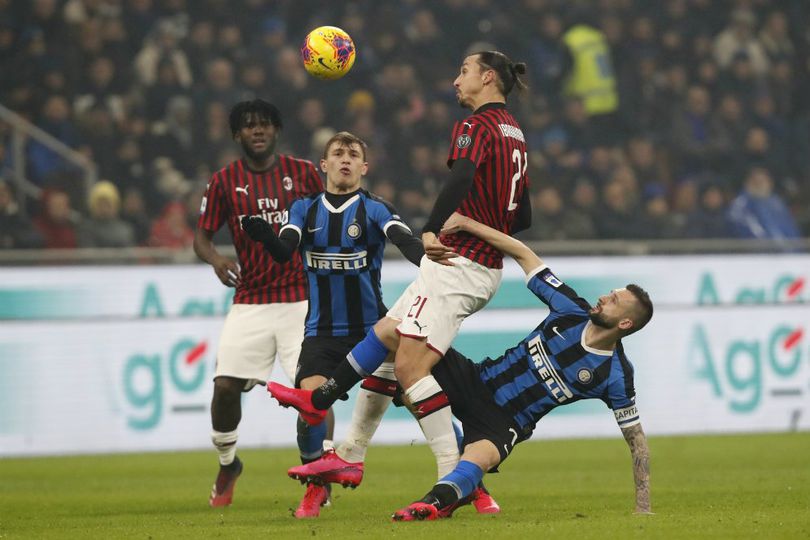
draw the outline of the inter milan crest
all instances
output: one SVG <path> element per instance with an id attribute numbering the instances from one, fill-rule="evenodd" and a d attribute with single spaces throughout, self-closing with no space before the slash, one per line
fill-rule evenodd
<path id="1" fill-rule="evenodd" d="M 282 183 L 283 187 L 286 191 L 291 191 L 293 187 L 293 182 L 291 177 L 287 176 L 286 176 L 282 179 Z"/>
<path id="2" fill-rule="evenodd" d="M 360 225 L 356 222 L 352 222 L 347 228 L 346 232 L 349 237 L 353 239 L 357 239 L 361 235 L 362 231 Z"/>
<path id="3" fill-rule="evenodd" d="M 583 384 L 587 384 L 591 381 L 593 376 L 591 371 L 586 368 L 581 368 L 577 373 L 577 378 L 579 382 Z"/>
<path id="4" fill-rule="evenodd" d="M 468 147 L 471 143 L 472 141 L 470 136 L 466 134 L 461 134 L 457 139 L 456 144 L 459 149 L 462 149 Z"/>

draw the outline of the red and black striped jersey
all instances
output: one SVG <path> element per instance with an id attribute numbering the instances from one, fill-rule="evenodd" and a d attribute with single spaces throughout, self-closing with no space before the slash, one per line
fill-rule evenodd
<path id="1" fill-rule="evenodd" d="M 218 231 L 226 221 L 232 236 L 241 270 L 241 283 L 235 292 L 234 303 L 251 304 L 281 303 L 307 300 L 307 285 L 300 256 L 297 252 L 288 263 L 278 264 L 265 250 L 262 244 L 251 240 L 241 228 L 241 218 L 246 215 L 259 216 L 269 223 L 278 235 L 280 227 L 288 220 L 288 209 L 296 199 L 323 191 L 323 183 L 313 164 L 309 161 L 279 154 L 270 169 L 260 172 L 251 171 L 244 159 L 232 162 L 212 176 L 202 200 L 198 227 L 210 231 Z"/>
<path id="2" fill-rule="evenodd" d="M 502 103 L 490 103 L 483 106 L 463 121 L 456 123 L 453 129 L 448 161 L 448 167 L 457 159 L 469 159 L 476 167 L 473 186 L 458 208 L 459 213 L 507 234 L 511 233 L 524 190 L 528 189 L 527 164 L 527 149 L 523 132 L 515 119 Z M 467 233 L 459 233 L 442 237 L 442 243 L 455 249 L 457 253 L 487 267 L 501 268 L 503 255 L 490 245 Z"/>

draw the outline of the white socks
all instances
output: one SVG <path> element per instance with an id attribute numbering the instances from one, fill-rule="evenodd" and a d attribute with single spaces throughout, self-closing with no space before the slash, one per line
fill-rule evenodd
<path id="1" fill-rule="evenodd" d="M 212 441 L 219 455 L 219 461 L 222 466 L 230 465 L 234 460 L 236 452 L 236 442 L 238 437 L 237 430 L 232 430 L 234 431 L 222 433 L 224 432 L 212 431 L 211 435 Z"/>
<path id="2" fill-rule="evenodd" d="M 364 461 L 369 443 L 379 425 L 384 414 L 392 401 L 396 386 L 393 363 L 385 361 L 372 375 L 373 381 L 364 381 L 358 393 L 353 411 L 351 423 L 347 435 L 337 448 L 337 455 L 346 461 L 355 463 Z M 374 391 L 368 388 L 374 386 Z"/>
<path id="3" fill-rule="evenodd" d="M 404 392 L 413 406 L 414 412 L 419 422 L 428 444 L 433 452 L 437 462 L 438 478 L 440 479 L 452 472 L 459 460 L 459 452 L 455 435 L 452 425 L 452 414 L 447 397 L 433 376 L 430 375 L 419 380 Z"/>

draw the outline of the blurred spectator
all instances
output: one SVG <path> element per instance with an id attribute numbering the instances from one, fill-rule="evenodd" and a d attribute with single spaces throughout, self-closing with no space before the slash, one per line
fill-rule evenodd
<path id="1" fill-rule="evenodd" d="M 593 239 L 598 237 L 595 221 L 597 218 L 598 194 L 593 184 L 589 179 L 583 177 L 576 180 L 570 199 L 570 205 L 566 211 L 566 219 L 575 223 L 575 231 L 572 231 L 572 238 Z"/>
<path id="2" fill-rule="evenodd" d="M 711 124 L 711 130 L 715 134 L 718 159 L 732 159 L 742 145 L 749 127 L 749 123 L 743 115 L 743 108 L 740 99 L 733 94 L 726 94 L 720 99 L 719 106 L 715 112 Z"/>
<path id="3" fill-rule="evenodd" d="M 655 184 L 651 184 L 644 190 L 643 214 L 641 220 L 641 236 L 652 239 L 671 239 L 680 237 L 682 234 L 682 229 L 678 221 L 676 216 L 671 213 L 665 191 L 662 186 Z"/>
<path id="4" fill-rule="evenodd" d="M 637 207 L 633 202 L 638 199 L 635 193 L 627 193 L 619 181 L 612 181 L 603 187 L 603 208 L 598 212 L 596 224 L 600 237 L 607 239 L 627 239 L 642 238 L 644 234 L 642 229 L 643 225 Z"/>
<path id="5" fill-rule="evenodd" d="M 189 225 L 186 220 L 186 210 L 183 204 L 179 202 L 171 202 L 166 205 L 161 215 L 153 224 L 148 242 L 150 247 L 187 248 L 191 246 L 194 238 L 194 231 Z"/>
<path id="6" fill-rule="evenodd" d="M 565 63 L 570 61 L 568 57 L 569 53 L 562 41 L 563 22 L 558 13 L 548 12 L 542 16 L 539 26 L 539 32 L 533 34 L 529 47 L 529 59 L 533 68 L 528 74 L 533 82 L 533 88 L 546 95 L 550 99 L 554 99 L 558 96 Z"/>
<path id="7" fill-rule="evenodd" d="M 79 94 L 74 102 L 74 111 L 78 116 L 90 109 L 97 107 L 104 107 L 116 122 L 123 122 L 125 117 L 123 92 L 124 88 L 116 78 L 116 66 L 110 58 L 102 56 L 94 60 L 90 65 L 86 77 L 83 78 L 84 84 L 79 90 Z"/>
<path id="8" fill-rule="evenodd" d="M 180 97 L 187 94 L 186 88 L 180 81 L 179 75 L 175 63 L 166 58 L 162 58 L 157 67 L 157 74 L 155 82 L 146 89 L 145 94 L 145 110 L 146 116 L 150 121 L 154 121 L 162 119 L 166 113 L 166 107 L 170 100 L 176 97 Z"/>
<path id="9" fill-rule="evenodd" d="M 729 68 L 723 75 L 721 85 L 723 89 L 739 97 L 742 103 L 746 108 L 750 108 L 755 95 L 766 90 L 765 79 L 754 71 L 750 56 L 747 52 L 741 51 L 733 56 L 731 64 Z"/>
<path id="10" fill-rule="evenodd" d="M 218 50 L 215 40 L 215 22 L 209 19 L 204 19 L 193 22 L 184 50 L 187 54 L 188 63 L 192 70 L 192 80 L 203 81 L 205 77 L 204 69 L 210 61 L 214 60 L 218 55 Z"/>
<path id="11" fill-rule="evenodd" d="M 206 77 L 205 84 L 198 87 L 194 95 L 195 105 L 200 111 L 207 105 L 215 102 L 229 108 L 243 97 L 242 91 L 237 87 L 235 77 L 236 77 L 234 65 L 228 59 L 220 57 L 209 62 L 206 67 Z"/>
<path id="12" fill-rule="evenodd" d="M 135 245 L 142 246 L 146 244 L 151 232 L 151 223 L 143 196 L 140 190 L 135 187 L 130 187 L 124 191 L 124 195 L 122 203 L 120 216 L 122 220 L 126 221 L 132 229 Z"/>
<path id="13" fill-rule="evenodd" d="M 179 84 L 185 88 L 190 87 L 193 81 L 192 74 L 186 54 L 179 46 L 180 31 L 175 24 L 165 18 L 156 25 L 152 35 L 146 39 L 143 47 L 137 55 L 134 61 L 134 67 L 139 81 L 147 87 L 152 85 L 157 81 L 159 64 L 164 60 L 170 62 L 174 65 Z"/>
<path id="14" fill-rule="evenodd" d="M 688 177 L 677 183 L 674 189 L 671 206 L 673 215 L 676 221 L 681 227 L 685 229 L 688 217 L 694 213 L 698 207 L 698 183 L 707 176 Z"/>
<path id="15" fill-rule="evenodd" d="M 77 248 L 77 226 L 80 221 L 76 217 L 67 193 L 57 189 L 46 189 L 43 193 L 41 199 L 41 211 L 34 219 L 34 225 L 42 236 L 45 248 Z"/>
<path id="16" fill-rule="evenodd" d="M 701 190 L 699 207 L 687 216 L 686 231 L 686 236 L 693 238 L 727 238 L 731 236 L 731 227 L 728 219 L 724 193 L 718 185 L 707 182 Z"/>
<path id="17" fill-rule="evenodd" d="M 795 54 L 795 49 L 790 37 L 787 18 L 784 12 L 780 11 L 772 11 L 767 17 L 765 22 L 759 34 L 759 41 L 770 59 L 773 60 L 779 58 L 790 58 Z"/>
<path id="18" fill-rule="evenodd" d="M 799 238 L 799 230 L 793 218 L 784 202 L 774 191 L 773 181 L 767 170 L 762 168 L 753 168 L 747 175 L 742 192 L 732 201 L 728 213 L 735 237 L 779 240 Z"/>
<path id="19" fill-rule="evenodd" d="M 718 194 L 737 192 L 750 166 L 768 168 L 776 192 L 786 198 L 795 217 L 810 223 L 810 105 L 810 58 L 804 22 L 810 17 L 810 3 L 797 1 L 627 0 L 531 0 L 498 4 L 491 0 L 395 1 L 320 4 L 314 12 L 307 3 L 260 0 L 0 0 L 0 73 L 14 76 L 0 76 L 0 102 L 94 161 L 102 177 L 110 178 L 135 209 L 128 219 L 151 225 L 169 202 L 188 199 L 201 178 L 220 168 L 236 152 L 228 125 L 228 109 L 243 97 L 261 96 L 274 102 L 285 115 L 284 150 L 319 159 L 324 137 L 338 127 L 353 130 L 370 142 L 375 186 L 388 192 L 416 229 L 446 176 L 447 128 L 464 114 L 455 101 L 451 82 L 466 51 L 500 48 L 516 61 L 527 61 L 532 90 L 529 98 L 512 107 L 526 129 L 534 198 L 547 187 L 556 192 L 566 224 L 556 227 L 572 238 L 571 220 L 592 236 L 667 234 L 662 223 L 642 231 L 602 225 L 603 217 L 633 209 L 625 221 L 670 221 L 693 237 L 695 219 L 713 223 L 717 213 L 715 190 L 701 189 L 699 204 L 697 186 L 718 184 Z M 327 21 L 349 30 L 359 47 L 353 71 L 338 83 L 320 81 L 304 71 L 298 50 L 304 31 Z M 79 170 L 44 146 L 29 139 L 25 147 L 26 176 L 39 186 L 64 188 L 75 201 L 85 200 Z M 0 175 L 15 165 L 9 130 L 0 125 Z M 553 207 L 553 197 L 544 192 L 543 203 Z"/>
<path id="20" fill-rule="evenodd" d="M 676 156 L 680 161 L 680 174 L 686 174 L 702 172 L 716 163 L 720 142 L 712 128 L 710 119 L 711 105 L 711 98 L 705 88 L 698 86 L 694 86 L 689 89 L 685 106 L 675 111 L 672 127 L 671 136 Z"/>
<path id="21" fill-rule="evenodd" d="M 27 218 L 21 213 L 12 188 L 4 179 L 0 178 L 0 249 L 13 249 L 40 248 L 43 244 L 43 240 L 39 232 Z"/>
<path id="22" fill-rule="evenodd" d="M 78 242 L 81 247 L 130 247 L 135 245 L 134 233 L 131 225 L 120 218 L 120 195 L 115 185 L 108 181 L 100 181 L 93 186 L 90 192 L 88 203 L 90 217 L 82 222 L 79 231 Z"/>
<path id="23" fill-rule="evenodd" d="M 566 211 L 561 194 L 555 187 L 548 186 L 540 189 L 538 193 L 533 198 L 533 211 L 531 229 L 526 233 L 530 238 L 538 240 L 565 240 L 589 238 L 593 237 L 593 226 L 589 216 L 585 215 L 578 211 Z"/>
<path id="24" fill-rule="evenodd" d="M 714 52 L 716 60 L 721 68 L 729 68 L 736 55 L 745 55 L 749 60 L 754 73 L 763 77 L 767 72 L 769 67 L 768 59 L 761 45 L 754 34 L 756 23 L 756 16 L 751 10 L 744 8 L 738 8 L 731 13 L 729 25 L 716 38 L 714 44 Z"/>
<path id="25" fill-rule="evenodd" d="M 42 107 L 40 119 L 38 123 L 39 127 L 63 143 L 71 147 L 77 147 L 80 141 L 78 130 L 72 120 L 71 108 L 66 98 L 57 94 L 47 99 Z M 74 170 L 73 166 L 69 164 L 60 156 L 48 147 L 35 140 L 28 145 L 28 157 L 30 164 L 30 179 L 41 185 L 45 184 L 60 172 Z"/>
<path id="26" fill-rule="evenodd" d="M 565 80 L 563 91 L 565 95 L 581 99 L 588 117 L 596 139 L 601 143 L 605 143 L 612 139 L 621 138 L 623 134 L 619 125 L 617 112 L 619 104 L 616 80 L 612 63 L 610 48 L 604 34 L 594 23 L 591 9 L 579 6 L 573 6 L 570 16 L 571 21 L 561 38 L 570 56 L 567 65 L 562 69 Z"/>
<path id="27" fill-rule="evenodd" d="M 656 151 L 653 141 L 648 137 L 638 136 L 640 137 L 634 137 L 628 141 L 627 150 L 629 165 L 632 169 L 636 177 L 643 186 L 654 184 L 662 186 L 666 184 L 666 180 L 663 176 L 662 171 L 661 162 L 656 159 Z"/>
<path id="28" fill-rule="evenodd" d="M 148 138 L 149 150 L 151 155 L 158 157 L 168 157 L 184 175 L 190 176 L 193 170 L 193 163 L 197 149 L 193 146 L 193 106 L 190 98 L 179 95 L 171 98 L 167 104 L 165 116 L 163 120 L 152 123 Z"/>
<path id="29" fill-rule="evenodd" d="M 759 127 L 752 127 L 746 133 L 741 155 L 737 158 L 738 164 L 736 168 L 737 173 L 740 178 L 746 175 L 747 171 L 754 167 L 766 169 L 772 178 L 779 180 L 783 177 L 784 170 L 783 165 L 785 157 L 784 153 L 778 148 L 774 148 L 767 132 L 763 129 Z"/>

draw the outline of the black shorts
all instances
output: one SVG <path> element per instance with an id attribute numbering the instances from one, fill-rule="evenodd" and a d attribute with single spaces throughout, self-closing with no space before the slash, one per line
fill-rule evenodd
<path id="1" fill-rule="evenodd" d="M 522 430 L 509 413 L 496 403 L 489 388 L 484 384 L 479 375 L 478 365 L 455 350 L 451 348 L 433 369 L 432 374 L 448 396 L 454 416 L 462 422 L 465 446 L 480 440 L 488 440 L 497 446 L 502 461 L 510 454 L 515 444 L 523 439 Z"/>
<path id="2" fill-rule="evenodd" d="M 302 380 L 312 376 L 319 375 L 329 378 L 337 366 L 345 359 L 347 354 L 353 349 L 355 345 L 364 339 L 364 335 L 358 336 L 310 336 L 304 338 L 298 362 L 295 379 L 295 387 L 299 387 Z"/>

